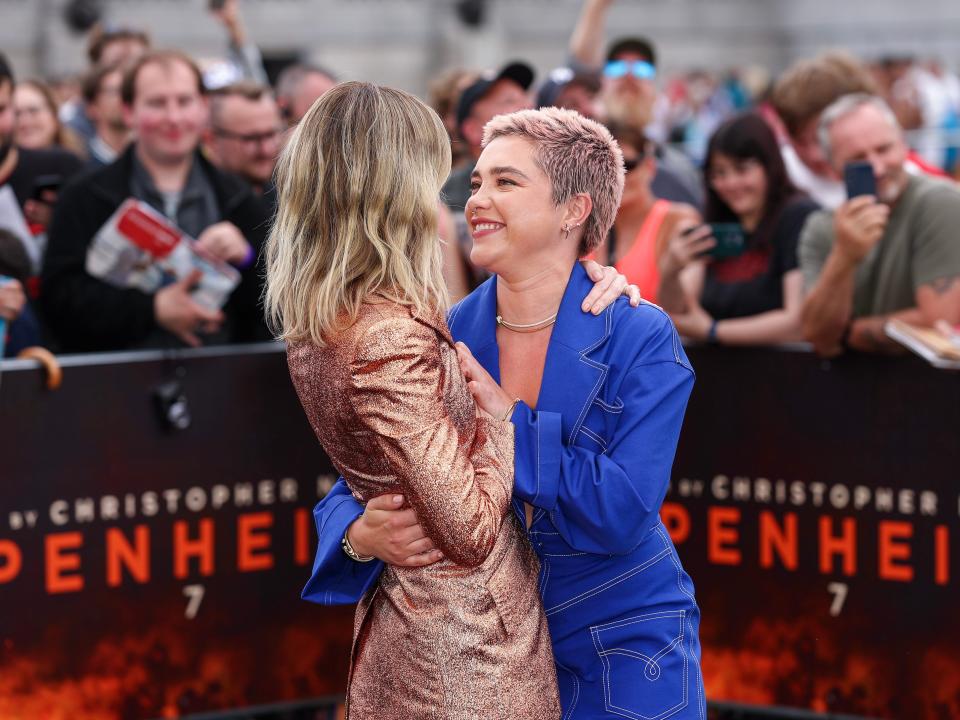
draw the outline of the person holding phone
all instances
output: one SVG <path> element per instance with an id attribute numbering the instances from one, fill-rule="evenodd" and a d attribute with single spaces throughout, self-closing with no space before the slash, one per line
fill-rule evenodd
<path id="1" fill-rule="evenodd" d="M 803 282 L 797 259 L 797 243 L 806 219 L 818 206 L 798 191 L 789 180 L 773 131 L 758 114 L 744 112 L 722 123 L 709 140 L 705 169 L 707 199 L 704 217 L 708 224 L 680 223 L 660 259 L 660 304 L 668 311 L 682 334 L 693 339 L 724 344 L 761 345 L 801 340 Z"/>
<path id="2" fill-rule="evenodd" d="M 895 114 L 881 97 L 853 93 L 839 98 L 823 112 L 818 128 L 819 141 L 836 174 L 846 176 L 848 200 L 834 211 L 821 211 L 812 216 L 803 231 L 798 252 L 807 292 L 802 314 L 804 336 L 821 356 L 835 356 L 849 349 L 868 352 L 899 352 L 903 348 L 885 334 L 885 324 L 892 319 L 923 326 L 936 326 L 937 322 L 960 323 L 960 245 L 957 241 L 957 229 L 960 225 L 960 193 L 953 182 L 911 173 L 908 168 L 908 147 Z"/>

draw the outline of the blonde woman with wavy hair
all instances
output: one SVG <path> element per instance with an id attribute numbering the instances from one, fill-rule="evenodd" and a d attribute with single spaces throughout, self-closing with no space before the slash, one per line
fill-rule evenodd
<path id="1" fill-rule="evenodd" d="M 266 296 L 268 314 L 284 340 L 325 344 L 324 336 L 336 330 L 343 321 L 356 321 L 363 300 L 378 292 L 395 303 L 411 305 L 420 316 L 445 310 L 448 304 L 437 237 L 438 191 L 450 168 L 449 143 L 436 138 L 437 116 L 431 109 L 401 91 L 358 83 L 345 83 L 332 89 L 299 123 L 278 162 L 275 181 L 281 200 L 267 247 L 268 282 Z"/>
<path id="2" fill-rule="evenodd" d="M 348 718 L 559 718 L 559 705 L 548 630 L 535 585 L 537 560 L 510 506 L 513 477 L 513 435 L 511 423 L 478 412 L 458 365 L 457 354 L 443 315 L 446 303 L 437 230 L 438 194 L 450 167 L 449 143 L 438 115 L 406 92 L 353 81 L 336 86 L 318 100 L 297 127 L 281 157 L 277 172 L 279 212 L 268 242 L 266 307 L 281 337 L 287 340 L 290 373 L 313 429 L 355 498 L 364 503 L 384 493 L 400 493 L 424 522 L 424 529 L 445 559 L 427 568 L 387 568 L 358 604 L 347 701 Z M 357 561 L 364 561 L 345 539 L 342 549 Z"/>

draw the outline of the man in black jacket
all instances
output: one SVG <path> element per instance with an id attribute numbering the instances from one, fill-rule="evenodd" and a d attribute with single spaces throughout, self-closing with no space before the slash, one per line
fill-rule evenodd
<path id="1" fill-rule="evenodd" d="M 199 71 L 191 59 L 179 52 L 156 52 L 143 55 L 125 74 L 121 91 L 126 113 L 137 140 L 116 162 L 82 177 L 63 190 L 54 214 L 42 279 L 41 303 L 46 319 L 63 351 L 74 352 L 208 344 L 262 340 L 268 337 L 259 308 L 260 287 L 256 262 L 267 231 L 268 215 L 243 181 L 214 168 L 197 150 L 209 114 Z M 118 288 L 90 275 L 85 268 L 88 247 L 98 231 L 123 201 L 131 196 L 148 203 L 197 240 L 201 247 L 237 268 L 243 277 L 221 313 L 206 309 L 194 301 L 189 292 L 199 278 L 192 276 L 148 294 L 132 288 Z"/>

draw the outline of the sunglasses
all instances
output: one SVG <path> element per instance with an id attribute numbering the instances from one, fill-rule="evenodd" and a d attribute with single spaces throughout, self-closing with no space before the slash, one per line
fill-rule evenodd
<path id="1" fill-rule="evenodd" d="M 656 76 L 656 69 L 652 64 L 646 61 L 634 61 L 630 62 L 622 60 L 615 60 L 607 63 L 604 68 L 603 73 L 605 77 L 615 79 L 621 78 L 625 76 L 629 73 L 638 79 L 654 79 Z"/>
<path id="2" fill-rule="evenodd" d="M 648 150 L 644 149 L 637 152 L 635 156 L 628 158 L 624 158 L 623 162 L 626 173 L 630 173 L 641 164 L 642 164 L 648 155 Z"/>

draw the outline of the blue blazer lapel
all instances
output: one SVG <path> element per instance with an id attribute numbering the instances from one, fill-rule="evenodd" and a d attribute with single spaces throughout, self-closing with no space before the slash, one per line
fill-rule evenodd
<path id="1" fill-rule="evenodd" d="M 561 414 L 561 424 L 566 444 L 572 443 L 601 387 L 608 370 L 608 365 L 591 358 L 590 353 L 600 347 L 610 335 L 613 305 L 597 316 L 581 311 L 581 303 L 594 285 L 578 261 L 574 266 L 560 306 L 556 324 L 552 332 L 536 409 Z"/>
<path id="2" fill-rule="evenodd" d="M 597 316 L 581 311 L 581 304 L 594 285 L 578 261 L 573 268 L 558 311 L 557 321 L 552 331 L 536 410 L 559 413 L 566 443 L 572 443 L 609 370 L 607 365 L 590 357 L 590 353 L 602 346 L 610 335 L 613 305 Z M 499 351 L 496 341 L 496 276 L 484 283 L 451 310 L 448 320 L 453 338 L 466 344 L 480 364 L 489 372 L 496 382 L 500 382 Z M 519 502 L 514 502 L 516 514 L 523 522 L 523 509 Z"/>
<path id="3" fill-rule="evenodd" d="M 499 354 L 496 342 L 496 277 L 492 277 L 481 285 L 470 295 L 451 309 L 448 320 L 454 340 L 465 343 L 479 363 L 489 372 L 496 382 L 500 383 L 499 368 Z"/>
<path id="4" fill-rule="evenodd" d="M 500 382 L 499 361 L 499 350 L 496 340 L 496 277 L 494 276 L 479 287 L 469 296 L 450 310 L 449 323 L 455 341 L 464 342 L 477 360 L 498 383 Z M 521 500 L 514 499 L 512 503 L 513 509 L 521 525 L 525 527 L 525 513 Z"/>

